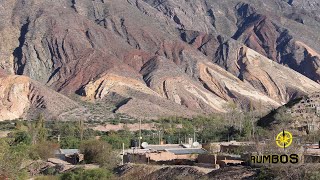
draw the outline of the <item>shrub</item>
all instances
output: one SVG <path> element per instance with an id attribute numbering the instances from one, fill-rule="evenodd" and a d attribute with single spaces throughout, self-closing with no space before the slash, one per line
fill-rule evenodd
<path id="1" fill-rule="evenodd" d="M 40 177 L 36 177 L 35 180 L 57 180 L 60 178 L 57 176 L 38 176 Z"/>
<path id="2" fill-rule="evenodd" d="M 111 179 L 113 175 L 112 174 L 111 172 L 105 169 L 100 168 L 98 169 L 85 170 L 83 169 L 78 169 L 74 171 L 62 174 L 60 177 L 61 180 L 104 180 Z"/>
<path id="3" fill-rule="evenodd" d="M 68 137 L 64 137 L 61 141 L 60 144 L 61 148 L 66 149 L 75 149 L 79 148 L 80 144 L 80 139 L 75 137 L 70 136 L 66 136 Z"/>
<path id="4" fill-rule="evenodd" d="M 13 145 L 16 145 L 21 143 L 23 144 L 30 145 L 32 140 L 30 134 L 29 136 L 28 132 L 24 131 L 19 131 L 15 132 L 12 136 L 14 138 L 14 142 Z"/>
<path id="5" fill-rule="evenodd" d="M 113 168 L 116 164 L 117 162 L 111 145 L 106 142 L 98 140 L 89 140 L 83 142 L 80 147 L 80 151 L 84 154 L 84 159 L 86 163 L 96 163 L 102 166 L 109 168 Z"/>
<path id="6" fill-rule="evenodd" d="M 50 142 L 45 141 L 47 142 L 42 142 L 37 144 L 32 147 L 32 151 L 30 153 L 30 158 L 37 160 L 35 159 L 39 159 L 46 160 L 50 158 L 53 158 L 55 154 L 54 155 L 55 150 L 58 150 L 60 145 Z"/>

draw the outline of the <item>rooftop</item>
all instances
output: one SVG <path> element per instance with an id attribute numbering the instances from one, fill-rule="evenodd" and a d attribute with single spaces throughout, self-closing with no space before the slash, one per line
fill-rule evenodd
<path id="1" fill-rule="evenodd" d="M 143 147 L 145 149 L 149 149 L 157 151 L 165 151 L 167 149 L 181 149 L 185 147 L 179 144 L 166 144 L 164 145 L 150 145 Z"/>
<path id="2" fill-rule="evenodd" d="M 61 154 L 70 155 L 80 153 L 79 149 L 60 149 L 56 151 L 55 150 L 55 154 Z"/>
<path id="3" fill-rule="evenodd" d="M 176 155 L 191 154 L 203 154 L 207 153 L 207 151 L 203 149 L 197 148 L 179 148 L 177 149 L 166 149 L 166 151 L 170 152 Z"/>
<path id="4" fill-rule="evenodd" d="M 152 152 L 148 149 L 128 149 L 124 151 L 124 153 L 133 154 L 144 154 L 148 152 Z"/>
<path id="5" fill-rule="evenodd" d="M 253 145 L 256 143 L 254 142 L 243 142 L 232 141 L 228 142 L 220 142 L 216 144 L 227 146 L 231 145 L 242 146 L 246 146 Z"/>

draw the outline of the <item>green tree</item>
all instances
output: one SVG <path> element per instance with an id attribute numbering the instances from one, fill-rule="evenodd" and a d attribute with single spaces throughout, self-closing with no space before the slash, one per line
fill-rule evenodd
<path id="1" fill-rule="evenodd" d="M 84 134 L 85 126 L 84 128 L 84 123 L 83 119 L 80 119 L 78 124 L 78 128 L 81 142 L 83 139 Z"/>
<path id="2" fill-rule="evenodd" d="M 6 140 L 7 139 L 0 139 L 0 177 L 3 179 L 7 179 L 5 178 L 12 179 L 27 179 L 28 174 L 23 170 L 21 170 L 21 166 L 24 161 L 28 158 L 27 153 L 28 155 L 29 148 L 27 145 L 23 144 L 18 144 L 15 146 L 10 146 Z"/>
<path id="3" fill-rule="evenodd" d="M 80 139 L 76 137 L 70 136 L 66 136 L 68 137 L 61 137 L 61 141 L 60 144 L 61 148 L 68 149 L 75 149 L 80 147 Z"/>
<path id="4" fill-rule="evenodd" d="M 55 155 L 55 151 L 59 149 L 59 145 L 58 144 L 47 141 L 36 144 L 30 148 L 33 150 L 31 151 L 29 156 L 33 159 L 35 160 L 40 159 L 45 160 L 45 161 L 49 159 L 49 158 L 53 158 Z"/>
<path id="5" fill-rule="evenodd" d="M 241 132 L 243 137 L 245 137 L 249 139 L 253 138 L 252 137 L 253 124 L 250 119 L 247 119 L 247 117 L 244 121 L 243 128 L 242 132 Z"/>
<path id="6" fill-rule="evenodd" d="M 41 114 L 40 114 L 36 122 L 36 126 L 38 134 L 37 135 L 38 142 L 42 142 L 46 141 L 48 133 L 46 128 L 45 125 L 45 120 L 43 115 Z"/>
<path id="7" fill-rule="evenodd" d="M 41 113 L 38 118 L 35 122 L 30 122 L 28 125 L 28 131 L 32 139 L 32 144 L 37 144 L 38 142 L 42 142 L 47 140 L 48 132 L 45 126 L 45 120 L 43 115 Z"/>
<path id="8" fill-rule="evenodd" d="M 112 146 L 106 142 L 105 141 L 97 140 L 89 140 L 82 142 L 80 146 L 80 150 L 84 155 L 84 159 L 86 163 L 96 163 L 103 167 L 110 168 L 114 168 L 115 164 L 116 166 L 117 160 L 115 154 L 112 149 Z"/>
<path id="9" fill-rule="evenodd" d="M 22 143 L 23 144 L 30 145 L 32 140 L 31 137 L 28 132 L 24 131 L 17 131 L 16 133 L 15 131 L 11 137 L 14 139 L 13 145 L 17 145 Z"/>
<path id="10" fill-rule="evenodd" d="M 101 140 L 105 141 L 111 145 L 113 149 L 122 149 L 122 144 L 124 143 L 126 148 L 128 148 L 130 143 L 130 140 L 135 137 L 132 133 L 127 130 L 121 130 L 116 132 L 112 131 L 107 133 L 109 134 L 106 135 L 102 135 Z M 147 137 L 145 136 L 144 136 L 142 137 Z M 144 132 L 143 130 L 142 132 Z"/>

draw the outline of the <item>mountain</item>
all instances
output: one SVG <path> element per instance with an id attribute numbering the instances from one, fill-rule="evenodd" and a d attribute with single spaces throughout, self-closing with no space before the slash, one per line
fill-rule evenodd
<path id="1" fill-rule="evenodd" d="M 0 119 L 5 119 L 32 118 L 36 117 L 38 115 L 37 112 L 42 112 L 51 117 L 57 117 L 61 114 L 74 109 L 79 108 L 79 105 L 75 102 L 64 96 L 48 88 L 37 82 L 36 82 L 25 76 L 10 75 L 8 76 L 0 76 L 0 90 L 1 94 L 0 99 Z"/>
<path id="2" fill-rule="evenodd" d="M 276 108 L 298 97 L 319 91 L 319 48 L 320 40 L 318 34 L 320 27 L 319 5 L 316 0 L 306 2 L 275 0 L 268 1 L 240 0 L 223 0 L 218 2 L 211 0 L 192 1 L 174 0 L 120 0 L 116 1 L 98 0 L 9 0 L 0 2 L 0 71 L 1 89 L 5 89 L 6 95 L 1 97 L 0 104 L 6 104 L 11 94 L 21 95 L 21 99 L 10 101 L 11 105 L 0 105 L 0 111 L 8 115 L 0 115 L 0 120 L 13 119 L 42 112 L 51 117 L 58 117 L 62 113 L 62 118 L 68 118 L 68 114 L 76 112 L 76 117 L 87 116 L 88 107 L 83 103 L 113 103 L 114 108 L 109 113 L 124 114 L 136 118 L 157 118 L 165 116 L 181 116 L 190 117 L 195 115 L 227 112 L 227 104 L 234 103 L 244 110 L 251 108 L 266 110 Z M 35 106 L 29 95 L 32 91 L 29 84 L 36 84 L 35 89 L 42 89 L 40 95 L 49 106 Z M 26 87 L 17 92 L 7 90 L 21 83 Z M 122 97 L 116 102 L 112 101 L 116 97 Z"/>

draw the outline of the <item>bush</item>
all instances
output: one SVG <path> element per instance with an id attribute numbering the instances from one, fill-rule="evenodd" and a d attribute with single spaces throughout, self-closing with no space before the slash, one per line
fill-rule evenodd
<path id="1" fill-rule="evenodd" d="M 45 175 L 53 176 L 54 175 L 58 174 L 58 170 L 54 167 L 50 167 L 46 169 L 43 173 Z"/>
<path id="2" fill-rule="evenodd" d="M 130 141 L 128 137 L 123 137 L 118 131 L 117 133 L 113 133 L 106 136 L 107 135 L 102 136 L 101 139 L 101 140 L 105 141 L 109 144 L 113 146 L 111 147 L 114 149 L 122 149 L 122 143 L 125 143 L 125 145 L 129 145 Z"/>
<path id="3" fill-rule="evenodd" d="M 80 147 L 80 151 L 84 154 L 84 159 L 86 163 L 96 163 L 100 165 L 111 169 L 112 167 L 113 169 L 117 162 L 117 161 L 111 145 L 103 141 L 97 140 L 89 140 L 83 142 Z"/>
<path id="4" fill-rule="evenodd" d="M 57 150 L 59 149 L 59 145 L 51 142 L 42 142 L 38 144 L 37 144 L 32 147 L 32 150 L 29 155 L 30 157 L 31 158 L 35 160 L 39 159 L 46 160 L 55 156 L 55 150 Z"/>
<path id="5" fill-rule="evenodd" d="M 75 137 L 70 136 L 66 136 L 68 137 L 63 138 L 60 143 L 61 148 L 66 149 L 75 149 L 79 148 L 80 144 L 80 139 Z"/>
<path id="6" fill-rule="evenodd" d="M 83 179 L 86 180 L 95 180 L 110 179 L 112 177 L 112 173 L 104 169 L 94 169 L 90 170 L 86 170 L 83 174 Z"/>
<path id="7" fill-rule="evenodd" d="M 13 145 L 22 144 L 30 145 L 32 141 L 31 136 L 27 133 L 29 132 L 23 131 L 19 131 L 15 132 L 12 136 L 11 134 L 12 138 L 14 138 L 14 142 Z"/>
<path id="8" fill-rule="evenodd" d="M 93 169 L 89 170 L 79 169 L 75 170 L 75 171 L 62 174 L 60 177 L 61 180 L 104 180 L 111 179 L 112 177 L 112 173 L 109 171 L 105 169 L 100 168 L 98 169 Z"/>
<path id="9" fill-rule="evenodd" d="M 35 180 L 59 180 L 59 177 L 57 176 L 38 176 L 40 177 L 36 177 Z"/>
<path id="10" fill-rule="evenodd" d="M 28 146 L 24 144 L 19 144 L 15 146 L 11 146 L 4 140 L 6 139 L 0 139 L 0 179 L 7 179 L 5 178 L 12 179 L 27 179 L 28 175 L 28 174 L 25 170 L 21 170 L 20 168 L 22 164 L 27 158 L 28 160 L 27 154 L 29 150 Z"/>
<path id="11" fill-rule="evenodd" d="M 269 169 L 262 167 L 258 172 L 256 179 L 259 180 L 264 180 L 275 179 L 275 176 L 274 175 Z"/>
<path id="12" fill-rule="evenodd" d="M 113 119 L 109 122 L 114 125 L 118 125 L 120 122 L 120 120 L 118 119 Z"/>

